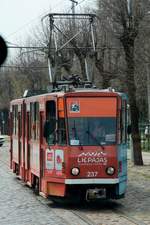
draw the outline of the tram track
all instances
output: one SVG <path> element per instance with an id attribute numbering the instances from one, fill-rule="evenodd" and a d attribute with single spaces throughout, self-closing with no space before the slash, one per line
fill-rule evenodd
<path id="1" fill-rule="evenodd" d="M 76 208 L 76 206 L 75 205 L 75 210 L 73 206 L 70 207 L 72 208 L 67 207 L 63 207 L 52 203 L 48 200 L 47 199 L 43 199 L 41 196 L 35 195 L 36 198 L 41 204 L 50 209 L 66 223 L 66 225 L 70 225 L 70 219 L 68 222 L 68 219 L 74 217 L 74 222 L 76 219 L 77 224 L 72 224 L 75 225 L 108 225 L 108 223 L 100 222 L 98 223 L 96 222 L 88 216 L 89 207 Z M 125 221 L 126 219 L 126 224 L 129 224 L 130 221 L 130 225 L 148 225 L 142 221 L 139 220 L 134 218 L 126 212 L 123 211 L 117 208 L 110 209 L 110 206 L 109 209 L 112 213 L 118 215 L 116 216 L 122 217 Z M 0 158 L 0 163 L 7 167 L 9 169 L 9 161 Z M 96 218 L 100 217 L 98 216 L 99 213 L 96 209 L 94 212 Z M 20 185 L 24 185 L 24 183 L 19 181 Z M 9 175 L 11 171 L 9 170 L 8 171 L 4 171 L 7 172 Z M 106 206 L 103 207 L 106 209 Z M 100 220 L 102 219 L 100 218 L 99 218 Z M 97 217 L 96 215 L 97 213 Z"/>
<path id="2" fill-rule="evenodd" d="M 132 223 L 136 225 L 147 225 L 147 224 L 140 220 L 134 218 L 130 215 L 128 213 L 121 211 L 123 210 L 116 209 L 112 209 L 113 212 L 126 219 L 126 220 L 131 222 Z"/>
<path id="3" fill-rule="evenodd" d="M 125 219 L 124 220 L 124 223 L 126 220 L 126 223 L 123 224 L 133 225 L 148 225 L 142 221 L 139 220 L 134 218 L 129 215 L 125 214 L 126 213 L 119 211 L 121 210 L 111 210 L 113 214 L 115 214 L 121 218 Z M 86 213 L 82 213 L 79 211 L 71 210 L 71 212 L 77 216 L 85 222 L 86 222 L 87 225 L 104 225 L 113 224 L 115 223 L 111 223 L 109 220 L 109 218 L 107 222 L 98 223 L 93 220 L 86 215 Z M 102 219 L 97 215 L 97 219 L 99 217 L 99 221 L 100 220 Z M 117 222 L 116 224 L 121 224 Z M 110 216 L 111 218 L 111 215 Z M 129 223 L 130 221 L 130 224 Z"/>
<path id="4" fill-rule="evenodd" d="M 97 223 L 96 223 L 89 218 L 85 215 L 84 215 L 80 212 L 73 210 L 70 211 L 77 216 L 85 222 L 86 222 L 87 225 L 97 225 Z M 103 224 L 98 224 L 101 225 Z"/>
<path id="5" fill-rule="evenodd" d="M 54 203 L 47 199 L 43 199 L 42 197 L 37 195 L 36 198 L 40 203 L 51 210 L 58 216 L 67 224 L 65 225 L 70 225 L 70 221 L 71 223 L 71 225 L 98 225 L 95 223 L 90 219 L 84 215 L 79 211 L 77 209 L 73 209 L 74 207 L 75 206 L 68 207 L 70 206 L 65 206 Z"/>
<path id="6" fill-rule="evenodd" d="M 121 220 L 123 220 L 120 218 L 123 218 L 124 223 L 120 223 L 122 222 L 122 221 L 119 223 L 117 221 L 116 224 L 121 224 L 136 225 L 149 225 L 138 219 L 133 217 L 128 213 L 127 212 L 117 208 L 112 208 L 114 207 L 112 205 L 111 209 L 108 203 L 108 210 L 106 206 L 105 204 L 104 207 L 104 211 L 103 208 L 103 204 L 102 204 L 99 210 L 94 210 L 93 214 L 92 216 L 93 207 L 91 207 L 91 204 L 87 209 L 86 207 L 81 209 L 75 208 L 77 209 L 73 210 L 70 211 L 79 217 L 87 223 L 87 225 L 103 225 L 114 224 L 113 221 L 111 223 L 110 219 L 113 215 L 115 217 L 116 214 L 120 221 Z M 100 213 L 104 215 L 106 214 L 108 218 L 108 221 L 106 218 L 105 223 L 103 220 L 101 223 L 101 216 L 99 215 Z M 94 217 L 93 216 L 97 218 L 95 221 L 92 217 Z M 97 221 L 98 217 L 100 222 L 97 222 Z M 107 213 L 107 209 L 108 211 L 109 209 L 109 213 Z M 111 204 L 113 205 L 113 202 Z M 114 204 L 116 204 L 115 201 Z M 115 220 L 117 220 L 116 218 Z M 93 203 L 94 205 L 94 202 Z"/>
<path id="7" fill-rule="evenodd" d="M 110 222 L 111 214 L 107 221 L 103 222 L 101 222 L 101 219 L 97 213 L 97 221 L 99 218 L 99 222 L 96 222 L 96 221 L 92 219 L 87 216 L 86 212 L 83 212 L 85 213 L 78 211 L 80 210 L 71 210 L 67 209 L 69 212 L 70 213 L 74 214 L 78 219 L 77 220 L 79 225 L 85 224 L 86 225 L 105 225 L 114 224 L 113 222 Z M 125 219 L 124 220 L 124 224 L 133 225 L 148 225 L 142 221 L 136 219 L 131 217 L 132 216 L 130 216 L 119 211 L 113 210 L 111 210 L 113 214 L 115 214 L 121 218 Z M 57 212 L 59 211 L 57 207 L 57 210 L 54 211 Z M 116 224 L 123 224 L 119 222 L 118 222 Z M 94 214 L 96 214 L 95 212 Z M 81 222 L 82 220 L 82 224 Z M 96 218 L 96 215 L 95 216 Z M 108 215 L 107 216 L 108 218 Z M 64 216 L 63 217 L 64 219 Z"/>
<path id="8" fill-rule="evenodd" d="M 147 225 L 147 224 L 140 220 L 134 218 L 128 214 L 123 211 L 119 209 L 108 209 L 113 213 L 108 216 L 108 214 L 107 213 L 108 221 L 102 222 L 101 223 L 101 219 L 99 215 L 98 216 L 99 212 L 98 210 L 93 212 L 94 216 L 97 217 L 96 221 L 94 219 L 93 220 L 91 215 L 92 213 L 91 211 L 89 217 L 88 213 L 89 215 L 88 211 L 90 210 L 89 206 L 87 209 L 87 207 L 77 208 L 77 207 L 72 205 L 71 207 L 67 206 L 58 205 L 53 203 L 51 204 L 50 205 L 49 200 L 44 200 L 39 196 L 37 196 L 38 202 L 39 200 L 42 204 L 47 205 L 48 208 L 50 208 L 66 222 L 70 225 L 68 219 L 73 217 L 74 215 L 76 218 L 76 222 L 78 223 L 72 223 L 72 225 L 108 225 L 115 224 L 112 222 L 111 224 L 110 220 L 111 216 L 115 214 L 119 217 L 124 219 L 124 224 L 131 225 Z M 104 206 L 104 210 L 102 213 L 106 214 L 105 213 L 105 208 L 107 212 L 106 206 Z M 118 224 L 123 224 L 121 223 L 115 223 Z M 99 222 L 97 222 L 98 218 L 99 220 Z"/>
<path id="9" fill-rule="evenodd" d="M 72 206 L 71 205 L 71 209 L 69 207 L 64 207 L 51 203 L 50 200 L 44 199 L 41 196 L 35 195 L 35 198 L 43 205 L 54 212 L 57 216 L 61 218 L 61 220 L 67 224 L 65 225 L 70 225 L 70 222 L 72 218 L 77 222 L 71 224 L 74 225 L 107 225 L 112 223 L 98 222 L 98 223 L 92 219 L 92 217 L 91 215 L 89 219 L 88 212 L 86 212 L 90 209 L 86 210 L 85 208 L 83 213 L 83 207 L 81 211 L 79 206 L 79 208 L 72 209 L 73 208 L 75 208 Z M 109 209 L 112 213 L 124 219 L 124 222 L 126 219 L 126 223 L 124 224 L 133 225 L 148 225 L 142 221 L 139 220 L 134 218 L 127 213 L 121 210 L 117 209 Z M 95 211 L 94 212 L 94 217 L 98 218 L 96 220 L 99 218 L 99 221 L 101 221 L 101 219 L 98 214 L 100 213 Z M 9 167 L 8 162 L 5 161 L 0 159 L 0 162 L 6 166 Z M 26 185 L 22 182 L 18 182 L 21 184 L 19 185 Z M 10 171 L 7 171 L 8 174 L 10 174 Z M 130 223 L 130 224 L 128 223 L 129 221 Z M 22 180 L 17 180 L 20 181 Z M 110 217 L 111 219 L 111 214 Z"/>
<path id="10" fill-rule="evenodd" d="M 125 222 L 123 223 L 116 223 L 118 225 L 118 224 L 137 225 L 149 225 L 143 221 L 136 218 L 136 216 L 134 217 L 129 213 L 131 212 L 127 212 L 127 210 L 122 209 L 121 210 L 119 205 L 115 205 L 118 203 L 112 201 L 109 205 L 109 203 L 105 205 L 101 204 L 92 206 L 93 203 L 88 205 L 84 204 L 83 206 L 79 205 L 79 207 L 75 206 L 71 206 L 71 207 L 67 206 L 57 205 L 53 203 L 47 199 L 45 199 L 40 196 L 35 195 L 35 198 L 42 204 L 50 210 L 52 210 L 56 215 L 57 216 L 61 218 L 62 222 L 63 222 L 67 225 L 70 225 L 70 221 L 72 225 L 108 225 L 115 224 L 115 223 L 111 223 L 110 219 L 113 215 L 115 217 L 113 218 L 118 218 L 123 221 Z M 11 173 L 11 172 L 9 168 L 9 162 L 8 157 L 9 159 L 9 153 L 7 152 L 1 152 L 6 150 L 1 149 L 0 154 L 0 164 L 8 168 L 4 171 L 9 174 Z M 22 186 L 24 185 L 25 187 L 25 184 L 21 181 L 17 182 Z M 104 219 L 105 215 L 109 218 L 108 219 L 106 218 L 102 221 L 101 215 L 102 215 Z"/>
<path id="11" fill-rule="evenodd" d="M 50 200 L 42 198 L 41 196 L 35 194 L 35 198 L 43 205 L 49 209 L 51 209 L 55 214 L 61 218 L 66 225 L 70 225 L 70 221 L 68 221 L 68 213 L 72 215 L 69 216 L 71 219 L 74 215 L 74 220 L 78 221 L 77 222 L 77 225 L 96 225 L 85 216 L 81 215 L 82 214 L 76 211 L 78 210 L 71 210 L 67 209 L 54 206 L 54 204 L 50 205 Z M 8 153 L 9 152 L 6 152 L 7 156 L 5 158 L 3 153 L 2 155 L 0 151 L 0 164 L 2 164 L 9 169 L 9 161 L 7 160 L 9 156 Z M 20 185 L 25 186 L 26 186 L 26 184 L 20 180 L 16 180 Z M 9 174 L 12 172 L 9 170 L 5 170 L 5 173 Z M 3 148 L 5 147 L 4 145 Z M 3 152 L 3 149 L 2 150 Z"/>

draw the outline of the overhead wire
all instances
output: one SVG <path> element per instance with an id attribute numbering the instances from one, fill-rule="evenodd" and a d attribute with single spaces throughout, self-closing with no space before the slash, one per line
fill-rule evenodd
<path id="1" fill-rule="evenodd" d="M 6 42 L 12 46 L 8 46 L 8 48 L 18 49 L 16 48 L 21 49 L 26 49 L 24 48 L 29 49 L 35 49 L 39 50 L 37 49 L 42 50 L 47 49 L 47 47 L 31 46 L 33 47 L 29 46 L 19 46 L 16 44 L 10 42 Z M 8 35 L 10 36 L 17 33 L 17 32 L 21 30 L 25 27 L 27 26 L 35 20 L 39 19 L 38 18 L 43 16 L 43 14 L 42 14 L 37 17 L 31 20 L 23 26 L 18 30 L 17 31 L 12 33 L 13 34 Z M 83 3 L 84 2 L 86 1 L 84 0 L 79 1 L 81 2 L 76 2 L 78 3 L 74 6 L 77 6 Z M 60 1 L 54 6 L 55 8 L 62 3 L 62 1 Z"/>
<path id="2" fill-rule="evenodd" d="M 44 14 L 50 11 L 48 11 L 43 13 L 31 20 L 27 23 L 22 26 L 15 31 L 9 34 L 7 37 L 10 37 L 14 35 L 20 31 L 22 30 L 29 25 L 34 21 L 43 17 L 43 15 L 46 15 Z M 60 7 L 60 4 L 64 3 L 61 1 L 63 0 L 61 0 L 53 7 L 55 8 L 59 5 Z M 75 5 L 75 7 L 83 3 L 85 0 L 81 0 L 81 1 L 76 4 L 78 5 Z M 16 45 L 17 47 L 17 44 L 14 44 L 8 41 L 6 42 L 9 44 Z M 73 9 L 69 9 L 68 13 L 69 12 Z"/>
<path id="3" fill-rule="evenodd" d="M 12 68 L 19 69 L 23 68 L 32 69 L 46 69 L 49 67 L 45 66 L 33 66 L 35 67 L 31 66 L 25 66 L 11 65 L 2 65 L 1 68 Z"/>
<path id="4" fill-rule="evenodd" d="M 26 48 L 26 49 L 30 48 L 31 49 L 44 49 L 48 47 L 32 46 L 33 47 L 29 46 L 20 46 L 14 43 L 7 41 L 7 44 L 9 44 L 8 48 L 14 48 L 18 49 L 16 48 L 21 49 Z M 16 34 L 17 33 L 22 30 L 29 25 L 34 21 L 38 19 L 44 15 L 46 13 L 43 13 L 41 14 L 37 17 L 31 20 L 27 23 L 25 24 L 21 27 L 15 31 L 9 34 L 8 37 L 9 37 Z M 27 67 L 23 66 L 9 65 L 4 65 L 1 67 L 8 68 L 27 68 L 42 69 L 47 69 L 47 67 L 38 67 L 40 66 L 34 67 Z M 76 7 L 83 3 L 84 1 L 85 3 L 85 0 L 81 0 L 81 1 L 77 3 L 78 4 L 74 6 Z M 62 5 L 62 0 L 60 1 L 54 6 L 56 8 L 59 4 L 59 7 L 61 3 Z M 73 9 L 71 8 L 68 12 L 69 12 Z"/>
<path id="5" fill-rule="evenodd" d="M 26 23 L 15 31 L 7 35 L 7 38 L 14 35 L 20 31 L 21 30 L 33 23 L 33 21 L 34 21 L 41 18 L 44 14 L 45 16 L 45 13 L 49 12 L 49 10 L 47 11 L 32 19 L 28 22 Z M 56 8 L 59 4 L 59 6 L 63 3 L 62 0 L 61 0 L 53 7 Z"/>

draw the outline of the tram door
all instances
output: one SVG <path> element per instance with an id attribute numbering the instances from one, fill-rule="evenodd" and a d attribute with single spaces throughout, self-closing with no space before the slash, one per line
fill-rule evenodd
<path id="1" fill-rule="evenodd" d="M 21 104 L 19 108 L 19 112 L 18 123 L 19 130 L 18 128 L 19 134 L 19 157 L 20 173 L 21 177 L 23 177 L 23 168 L 22 170 L 23 166 L 23 105 Z"/>
<path id="2" fill-rule="evenodd" d="M 18 126 L 19 136 L 19 160 L 20 170 L 20 174 L 23 179 L 25 178 L 25 124 L 26 126 L 25 119 L 25 112 L 26 110 L 24 102 L 23 101 L 19 108 Z"/>
<path id="3" fill-rule="evenodd" d="M 29 108 L 27 104 L 26 110 L 25 121 L 26 125 L 25 126 L 25 164 L 26 178 L 25 178 L 27 182 L 28 180 L 28 172 L 30 168 L 30 142 L 29 144 L 30 138 L 30 132 L 31 134 L 30 129 L 30 113 L 28 109 Z"/>
<path id="4" fill-rule="evenodd" d="M 38 191 L 42 191 L 42 179 L 44 175 L 44 156 L 43 141 L 43 120 L 44 122 L 43 115 L 44 117 L 43 112 L 40 111 L 40 134 L 39 132 L 40 138 L 40 160 L 39 158 L 40 162 L 40 175 L 39 184 L 40 184 L 39 186 L 40 190 Z"/>
<path id="5" fill-rule="evenodd" d="M 49 100 L 47 101 L 46 102 L 45 109 L 46 109 L 44 122 L 44 126 L 43 135 L 45 139 L 46 143 L 45 156 L 45 170 L 47 174 L 49 172 L 47 171 L 52 171 L 57 172 L 53 169 L 55 169 L 55 165 L 54 161 L 55 159 L 54 154 L 56 153 L 55 148 L 56 148 L 55 146 L 57 137 L 55 136 L 57 135 L 56 130 L 56 120 L 57 122 L 56 113 L 57 109 L 56 108 L 56 101 L 54 100 Z M 52 160 L 50 155 L 53 155 Z M 52 147 L 47 147 L 50 146 Z"/>
<path id="6" fill-rule="evenodd" d="M 30 162 L 29 162 L 32 175 L 39 177 L 40 175 L 40 134 L 40 123 L 39 125 L 40 120 L 39 107 L 39 102 L 31 102 L 30 105 L 30 126 L 29 124 L 30 128 L 29 129 L 31 133 L 30 134 L 30 138 L 29 143 L 30 147 L 29 148 Z"/>
<path id="7" fill-rule="evenodd" d="M 10 167 L 12 170 L 12 166 L 13 154 L 13 141 L 12 137 L 13 131 L 13 119 L 12 110 L 12 106 L 11 109 L 9 110 L 11 110 L 9 115 L 9 119 L 10 131 Z"/>
<path id="8" fill-rule="evenodd" d="M 19 145 L 20 142 L 19 137 L 19 119 L 20 121 L 19 116 L 19 109 L 18 104 L 14 104 L 16 105 L 12 105 L 12 151 L 13 171 L 17 173 L 15 174 L 19 174 L 19 163 L 20 155 L 19 150 L 20 152 Z"/>
<path id="9" fill-rule="evenodd" d="M 56 102 L 54 100 L 50 100 L 46 102 L 46 119 L 44 127 L 44 136 L 46 139 L 47 144 L 50 145 L 54 145 L 56 140 L 56 132 L 55 134 L 56 126 Z"/>

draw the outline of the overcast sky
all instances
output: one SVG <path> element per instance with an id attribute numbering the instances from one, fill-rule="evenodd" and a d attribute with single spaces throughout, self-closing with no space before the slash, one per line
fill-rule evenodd
<path id="1" fill-rule="evenodd" d="M 61 12 L 65 11 L 66 12 L 71 8 L 71 4 L 72 4 L 70 0 L 0 0 L 0 33 L 7 41 L 15 43 L 14 42 L 14 41 L 22 37 L 22 34 L 24 38 L 25 37 L 27 32 L 35 25 L 39 23 L 42 17 L 43 16 L 51 11 L 52 12 Z M 89 5 L 92 1 L 92 4 L 94 0 L 78 0 L 79 5 L 78 8 L 82 6 Z"/>

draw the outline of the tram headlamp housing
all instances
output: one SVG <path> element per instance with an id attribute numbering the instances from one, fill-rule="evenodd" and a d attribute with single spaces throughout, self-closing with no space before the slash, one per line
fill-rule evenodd
<path id="1" fill-rule="evenodd" d="M 75 167 L 71 169 L 71 173 L 74 177 L 75 176 L 79 175 L 80 171 L 79 168 Z"/>
<path id="2" fill-rule="evenodd" d="M 106 169 L 106 173 L 109 175 L 113 175 L 115 172 L 115 168 L 113 167 L 109 167 Z"/>

